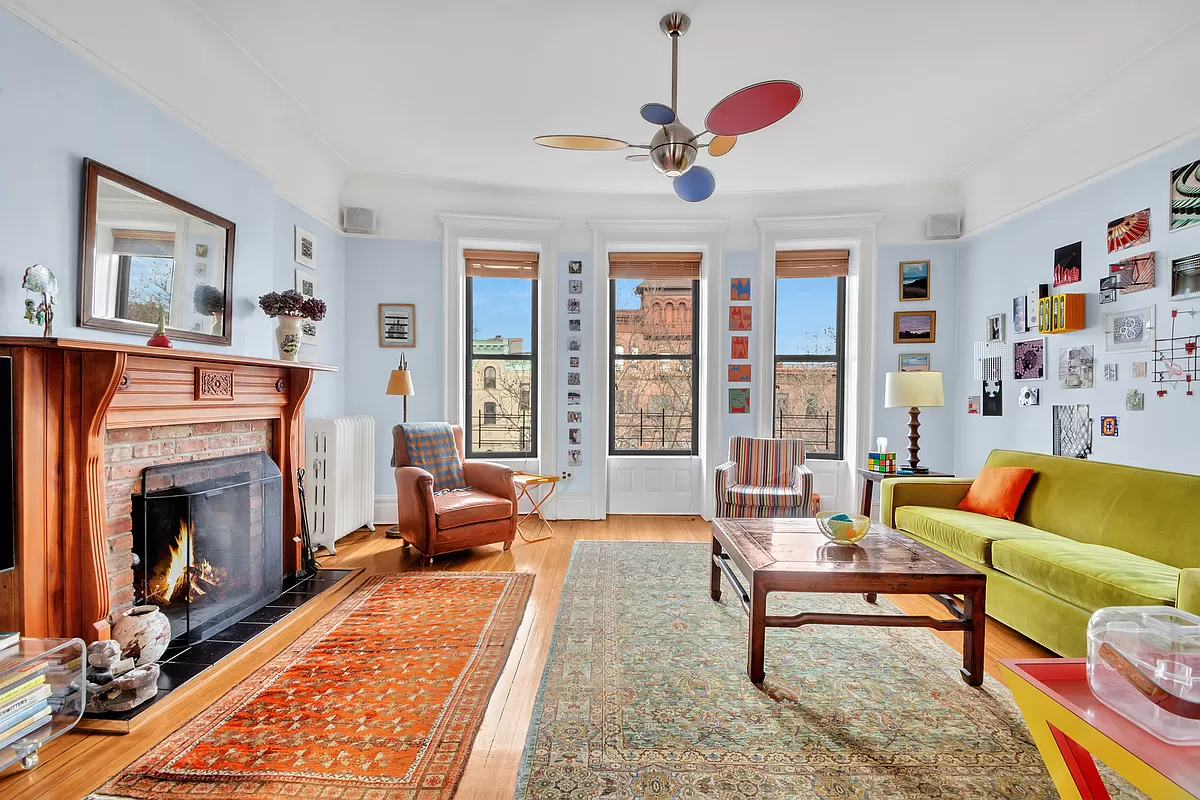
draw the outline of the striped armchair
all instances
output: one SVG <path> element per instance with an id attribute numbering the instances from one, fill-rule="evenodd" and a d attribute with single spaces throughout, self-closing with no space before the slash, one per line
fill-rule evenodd
<path id="1" fill-rule="evenodd" d="M 812 517 L 820 510 L 820 498 L 813 493 L 813 474 L 804 464 L 804 440 L 757 438 L 734 436 L 729 440 L 729 461 L 716 468 L 716 518 L 748 517 Z"/>

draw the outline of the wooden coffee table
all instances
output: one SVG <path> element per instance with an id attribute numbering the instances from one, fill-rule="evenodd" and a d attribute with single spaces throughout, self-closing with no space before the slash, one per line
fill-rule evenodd
<path id="1" fill-rule="evenodd" d="M 857 545 L 835 544 L 823 536 L 813 519 L 713 519 L 712 527 L 711 597 L 720 600 L 722 572 L 726 576 L 749 616 L 747 670 L 751 681 L 760 684 L 763 680 L 765 628 L 825 624 L 898 627 L 926 627 L 944 631 L 964 631 L 962 679 L 971 686 L 981 685 L 984 673 L 985 575 L 898 532 L 876 523 Z M 861 593 L 867 603 L 875 604 L 878 593 L 929 594 L 949 609 L 951 620 L 925 616 L 809 612 L 788 616 L 770 616 L 766 614 L 767 597 L 772 592 Z"/>

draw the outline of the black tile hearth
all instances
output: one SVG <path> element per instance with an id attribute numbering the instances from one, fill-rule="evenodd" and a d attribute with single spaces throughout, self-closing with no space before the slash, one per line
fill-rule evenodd
<path id="1" fill-rule="evenodd" d="M 170 645 L 159 662 L 160 673 L 156 697 L 130 711 L 104 714 L 86 714 L 89 718 L 128 722 L 151 707 L 180 686 L 238 650 L 243 645 L 269 629 L 297 609 L 329 590 L 347 575 L 351 574 L 351 570 L 323 570 L 312 578 L 287 581 L 284 586 L 291 590 L 281 594 L 267 605 L 209 638 L 191 645 L 180 639 Z"/>

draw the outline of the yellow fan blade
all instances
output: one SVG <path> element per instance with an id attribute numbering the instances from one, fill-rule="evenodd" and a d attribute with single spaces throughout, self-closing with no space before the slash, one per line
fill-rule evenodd
<path id="1" fill-rule="evenodd" d="M 627 142 L 620 140 L 605 137 L 574 135 L 551 135 L 535 137 L 534 142 L 542 146 L 560 149 L 594 151 L 605 151 L 625 149 L 629 146 Z"/>
<path id="2" fill-rule="evenodd" d="M 717 136 L 712 139 L 708 146 L 709 154 L 714 157 L 719 157 L 724 155 L 731 151 L 737 142 L 737 136 L 725 135 L 727 136 Z"/>

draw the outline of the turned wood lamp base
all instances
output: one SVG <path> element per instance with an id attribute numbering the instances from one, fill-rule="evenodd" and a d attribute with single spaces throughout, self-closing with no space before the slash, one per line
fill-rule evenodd
<path id="1" fill-rule="evenodd" d="M 908 449 L 909 455 L 909 469 L 915 473 L 925 473 L 930 470 L 926 467 L 919 466 L 919 431 L 920 423 L 919 419 L 920 411 L 918 407 L 912 406 L 909 410 L 909 436 L 908 434 L 909 445 Z"/>

